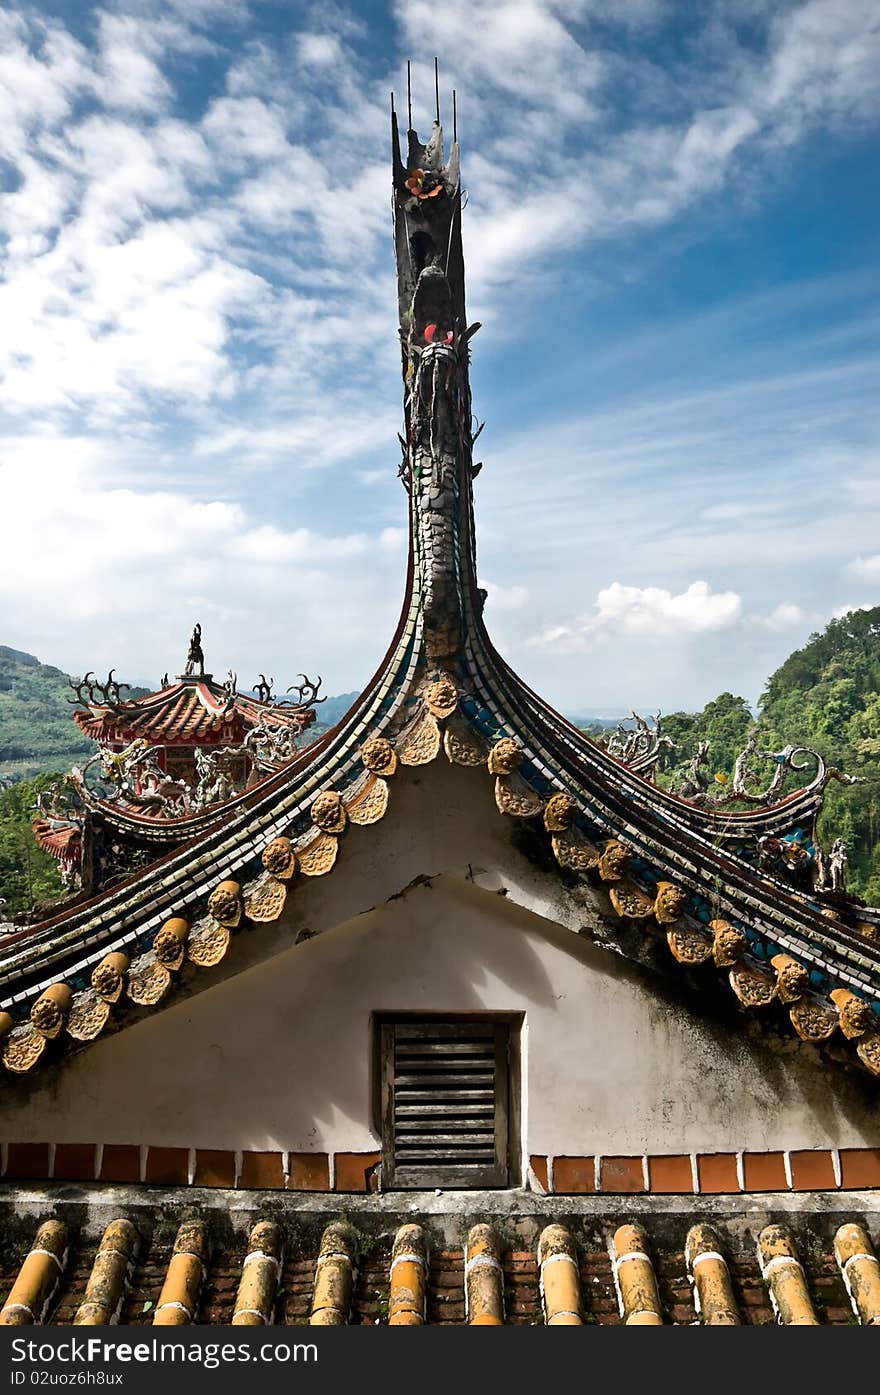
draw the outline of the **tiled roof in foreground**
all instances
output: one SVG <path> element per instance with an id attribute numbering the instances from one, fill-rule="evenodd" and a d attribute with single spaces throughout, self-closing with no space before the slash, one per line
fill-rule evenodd
<path id="1" fill-rule="evenodd" d="M 189 1194 L 181 1207 L 179 1192 L 139 1188 L 41 1190 L 23 1187 L 8 1195 L 0 1215 L 0 1286 L 6 1295 L 0 1321 L 4 1325 L 121 1323 L 128 1325 L 230 1324 L 553 1325 L 854 1325 L 880 1325 L 880 1211 L 876 1194 L 853 1193 L 844 1198 L 764 1196 L 700 1198 L 693 1202 L 608 1196 L 602 1202 L 508 1193 L 409 1194 L 365 1198 L 288 1200 L 280 1207 L 261 1194 Z"/>

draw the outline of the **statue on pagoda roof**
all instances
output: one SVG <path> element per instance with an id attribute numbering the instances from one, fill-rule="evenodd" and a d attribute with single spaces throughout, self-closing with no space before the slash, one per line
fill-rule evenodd
<path id="1" fill-rule="evenodd" d="M 190 641 L 184 674 L 188 676 L 195 673 L 197 663 L 199 676 L 204 676 L 204 656 L 201 641 L 201 624 L 196 622 Z"/>

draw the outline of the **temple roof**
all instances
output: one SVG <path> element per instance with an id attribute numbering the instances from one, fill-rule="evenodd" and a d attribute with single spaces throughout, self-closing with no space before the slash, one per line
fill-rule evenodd
<path id="1" fill-rule="evenodd" d="M 403 354 L 405 427 L 400 472 L 410 515 L 409 561 L 400 622 L 385 657 L 359 700 L 336 727 L 274 774 L 227 803 L 148 831 L 162 858 L 109 890 L 9 939 L 0 972 L 4 1065 L 18 1074 L 101 1033 L 121 996 L 148 1011 L 167 998 L 184 963 L 206 970 L 220 962 L 238 930 L 278 920 L 303 879 L 331 874 L 352 828 L 381 822 L 398 783 L 439 759 L 467 768 L 472 781 L 491 779 L 497 807 L 557 879 L 562 897 L 591 889 L 609 921 L 626 927 L 636 954 L 640 937 L 658 937 L 679 969 L 720 973 L 749 1013 L 780 1003 L 795 1035 L 880 1076 L 880 914 L 843 893 L 791 877 L 777 850 L 783 839 L 799 840 L 806 859 L 825 783 L 840 774 L 819 766 L 802 790 L 757 807 L 701 804 L 657 787 L 642 771 L 592 742 L 525 684 L 496 651 L 484 625 L 475 556 L 473 444 L 480 432 L 472 413 L 468 369 L 474 327 L 465 320 L 458 145 L 444 164 L 442 131 L 436 126 L 426 147 L 410 132 L 408 162 L 402 160 L 394 122 L 394 213 Z M 141 701 L 136 710 L 185 731 L 189 721 L 216 721 L 217 692 L 206 701 L 195 678 Z M 773 756 L 785 776 L 803 768 L 789 748 Z M 437 195 L 427 198 L 413 172 L 430 167 Z M 122 811 L 113 815 L 120 827 L 138 820 Z"/>
<path id="2" fill-rule="evenodd" d="M 41 817 L 34 819 L 32 827 L 37 841 L 42 848 L 60 861 L 70 855 L 73 846 L 80 840 L 81 834 L 80 829 L 76 826 Z"/>
<path id="3" fill-rule="evenodd" d="M 74 718 L 82 731 L 96 741 L 127 742 L 140 737 L 154 744 L 193 745 L 215 741 L 239 741 L 263 720 L 272 727 L 289 726 L 297 735 L 316 721 L 314 709 L 277 705 L 237 692 L 230 694 L 228 688 L 214 681 L 211 675 L 198 676 L 182 676 L 155 692 L 109 706 L 93 706 L 73 712 Z"/>

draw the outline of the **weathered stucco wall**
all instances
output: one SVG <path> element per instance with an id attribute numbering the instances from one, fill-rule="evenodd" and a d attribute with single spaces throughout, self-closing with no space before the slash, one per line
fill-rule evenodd
<path id="1" fill-rule="evenodd" d="M 316 936 L 133 1025 L 46 1075 L 40 1088 L 3 1109 L 3 1136 L 30 1141 L 129 1143 L 228 1149 L 368 1152 L 379 1144 L 373 1121 L 371 1013 L 390 1010 L 523 1013 L 522 1070 L 523 1153 L 591 1155 L 877 1146 L 880 1136 L 871 1090 L 800 1047 L 779 1055 L 765 1039 L 751 1035 L 740 1012 L 723 1024 L 687 1011 L 652 974 L 515 904 L 512 897 L 449 874 Z"/>

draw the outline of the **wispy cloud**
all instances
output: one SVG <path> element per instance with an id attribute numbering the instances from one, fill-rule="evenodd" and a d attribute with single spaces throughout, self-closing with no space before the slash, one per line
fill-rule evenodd
<path id="1" fill-rule="evenodd" d="M 801 606 L 791 602 L 779 602 L 763 622 L 772 629 L 784 631 L 802 626 L 805 620 L 809 618 Z"/>
<path id="2" fill-rule="evenodd" d="M 493 611 L 517 611 L 522 609 L 527 603 L 529 596 L 528 588 L 522 585 L 513 585 L 509 587 L 502 587 L 481 577 L 480 585 L 487 593 L 486 600 L 487 612 L 490 618 Z"/>
<path id="3" fill-rule="evenodd" d="M 624 56 L 614 44 L 621 32 L 657 23 L 662 6 L 621 5 L 612 14 L 577 0 L 449 0 L 440 8 L 423 0 L 399 0 L 396 7 L 402 30 L 416 52 L 427 42 L 464 75 L 470 95 L 469 127 L 479 142 L 481 155 L 469 163 L 475 187 L 469 244 L 472 277 L 492 285 L 547 251 L 636 226 L 662 224 L 737 175 L 745 155 L 758 162 L 791 147 L 819 124 L 865 123 L 875 117 L 880 47 L 880 24 L 870 0 L 815 0 L 800 6 L 751 5 L 748 20 L 761 41 L 746 43 L 736 28 L 742 17 L 735 7 L 711 7 L 705 29 L 694 39 L 699 61 L 671 57 L 668 72 L 627 44 Z M 647 91 L 648 120 L 641 113 L 643 89 Z M 631 119 L 620 121 L 622 95 Z M 510 199 L 511 178 L 516 179 L 517 199 Z"/>
<path id="4" fill-rule="evenodd" d="M 864 286 L 800 282 L 714 310 L 602 336 L 546 324 L 547 286 L 567 285 L 589 315 L 593 253 L 622 242 L 620 281 L 643 274 L 658 231 L 719 202 L 760 204 L 762 181 L 817 132 L 832 142 L 876 123 L 880 16 L 865 0 L 699 7 L 683 44 L 669 41 L 669 7 L 659 0 L 628 0 L 610 9 L 585 0 L 395 0 L 383 20 L 381 48 L 370 7 L 315 6 L 265 25 L 263 8 L 235 0 L 122 0 L 80 8 L 75 22 L 30 6 L 0 15 L 0 423 L 16 536 L 0 572 L 0 602 L 19 617 L 14 640 L 56 659 L 106 646 L 107 657 L 161 668 L 175 614 L 196 606 L 249 654 L 254 633 L 285 655 L 291 626 L 337 665 L 339 688 L 370 671 L 398 602 L 404 497 L 396 480 L 399 373 L 388 213 L 387 90 L 399 85 L 404 54 L 435 52 L 459 91 L 469 203 L 464 216 L 471 304 L 495 328 L 478 350 L 475 378 L 500 424 L 486 435 L 487 467 L 479 479 L 481 544 L 492 625 L 522 655 L 525 635 L 579 627 L 599 646 L 618 636 L 620 685 L 639 674 L 639 646 L 655 631 L 700 651 L 681 681 L 718 654 L 712 636 L 746 633 L 730 606 L 767 621 L 749 630 L 753 666 L 821 608 L 815 591 L 859 552 L 865 569 L 848 580 L 872 582 L 877 362 Z M 416 68 L 416 116 L 424 131 L 433 101 L 428 67 Z M 573 691 L 585 678 L 561 659 L 546 678 Z M 530 364 L 528 394 L 504 371 L 513 358 Z M 790 577 L 808 561 L 818 579 L 801 594 Z M 42 558 L 21 587 L 25 538 Z M 603 597 L 584 623 L 580 597 Z"/>
<path id="5" fill-rule="evenodd" d="M 367 613 L 373 633 L 387 634 L 394 622 L 406 540 L 403 528 L 325 533 L 306 527 L 287 529 L 267 524 L 239 503 L 194 498 L 177 490 L 105 486 L 109 447 L 87 438 L 46 437 L 7 441 L 0 485 L 9 516 L 28 524 L 9 529 L 0 557 L 0 605 L 16 616 L 18 636 L 27 636 L 30 647 L 70 669 L 115 665 L 123 674 L 149 680 L 183 657 L 186 628 L 197 618 L 203 623 L 209 666 L 256 671 L 271 660 L 280 672 L 327 665 L 365 680 L 375 656 L 362 627 Z M 143 444 L 122 437 L 114 448 L 129 458 L 135 474 L 148 475 L 148 453 Z M 349 592 L 356 575 L 359 605 L 349 605 Z"/>
<path id="6" fill-rule="evenodd" d="M 880 581 L 880 552 L 866 556 L 859 556 L 849 563 L 846 570 L 849 575 L 858 579 L 871 582 Z"/>

